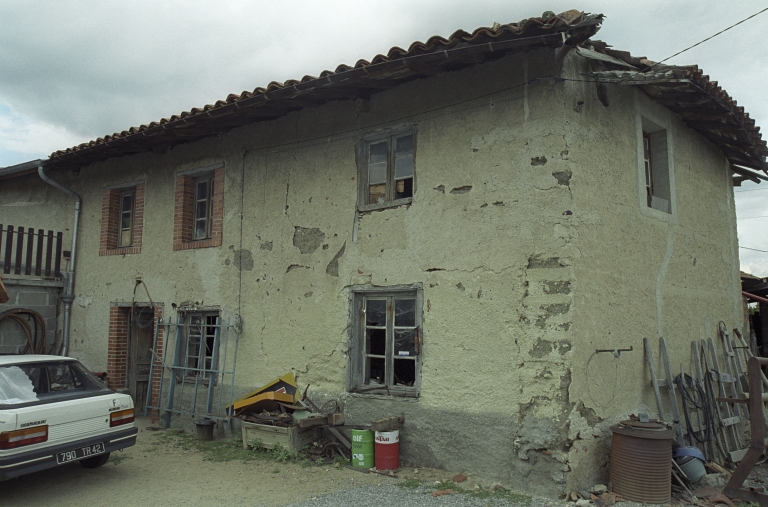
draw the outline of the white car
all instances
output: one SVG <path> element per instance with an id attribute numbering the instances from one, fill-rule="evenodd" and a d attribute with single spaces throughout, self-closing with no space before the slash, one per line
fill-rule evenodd
<path id="1" fill-rule="evenodd" d="M 86 468 L 95 468 L 105 464 L 111 452 L 135 445 L 137 430 L 134 426 L 134 405 L 131 396 L 116 393 L 107 388 L 77 360 L 67 357 L 43 355 L 0 356 L 0 481 L 77 461 Z"/>

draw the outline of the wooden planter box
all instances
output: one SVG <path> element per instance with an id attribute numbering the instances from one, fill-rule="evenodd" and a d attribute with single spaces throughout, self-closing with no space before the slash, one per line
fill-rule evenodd
<path id="1" fill-rule="evenodd" d="M 241 424 L 242 430 L 243 448 L 246 449 L 254 444 L 257 439 L 261 442 L 261 447 L 268 449 L 272 449 L 277 444 L 290 451 L 298 451 L 309 445 L 319 437 L 317 428 L 282 427 L 247 422 L 243 421 Z"/>

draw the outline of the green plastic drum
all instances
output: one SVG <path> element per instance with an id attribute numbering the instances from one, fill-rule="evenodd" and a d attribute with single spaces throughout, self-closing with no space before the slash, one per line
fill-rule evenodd
<path id="1" fill-rule="evenodd" d="M 370 430 L 351 430 L 351 442 L 352 466 L 360 468 L 372 468 L 374 465 L 374 433 Z"/>

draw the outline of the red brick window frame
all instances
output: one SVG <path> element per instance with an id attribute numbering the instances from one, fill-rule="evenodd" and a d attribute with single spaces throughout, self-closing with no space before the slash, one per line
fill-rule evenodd
<path id="1" fill-rule="evenodd" d="M 222 246 L 223 220 L 224 168 L 222 167 L 207 173 L 179 175 L 176 179 L 173 242 L 173 251 Z M 199 178 L 209 177 L 212 184 L 211 199 L 208 219 L 210 220 L 209 231 L 206 238 L 198 239 L 194 238 L 196 204 L 195 185 Z"/>
<path id="2" fill-rule="evenodd" d="M 137 254 L 141 252 L 143 228 L 144 198 L 145 188 L 144 182 L 135 185 L 121 188 L 104 188 L 102 195 L 102 209 L 99 256 L 129 254 Z M 132 192 L 133 197 L 131 242 L 129 246 L 119 246 L 119 239 L 121 232 L 121 197 L 128 192 Z"/>

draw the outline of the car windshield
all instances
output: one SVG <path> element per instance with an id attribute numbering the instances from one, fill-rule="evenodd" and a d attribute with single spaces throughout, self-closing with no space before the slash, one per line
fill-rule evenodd
<path id="1" fill-rule="evenodd" d="M 65 360 L 52 362 L 50 361 L 0 366 L 0 408 L 11 405 L 48 403 L 100 393 L 109 390 L 105 387 L 77 361 Z"/>

